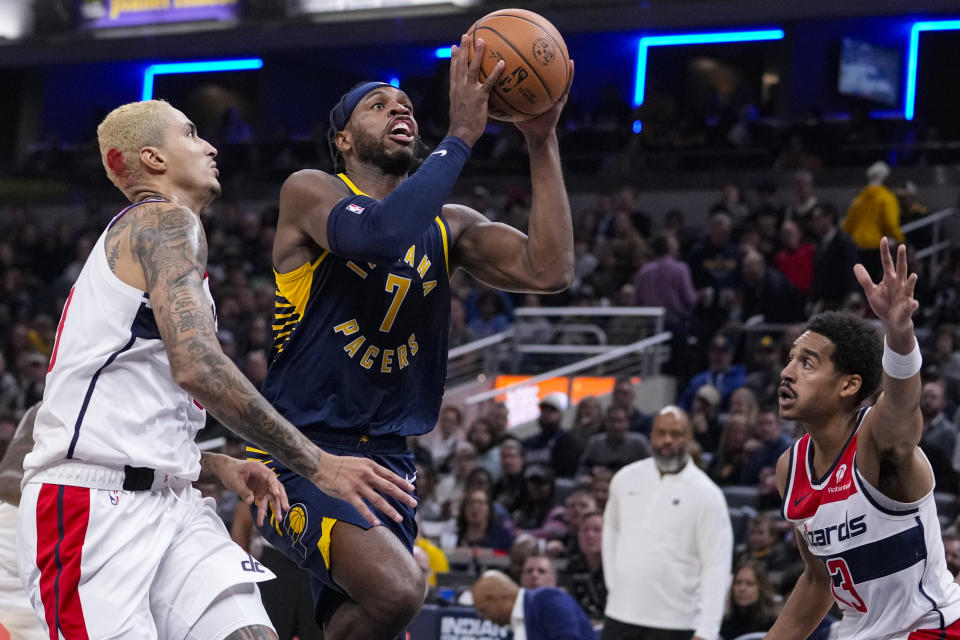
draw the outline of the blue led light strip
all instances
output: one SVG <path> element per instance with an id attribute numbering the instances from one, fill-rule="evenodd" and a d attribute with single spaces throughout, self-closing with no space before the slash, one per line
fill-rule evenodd
<path id="1" fill-rule="evenodd" d="M 908 55 L 906 86 L 904 105 L 904 116 L 906 120 L 913 120 L 915 113 L 917 63 L 919 44 L 919 36 L 921 32 L 930 31 L 939 31 L 960 30 L 960 20 L 943 20 L 941 21 L 922 21 L 914 23 L 911 28 Z"/>
<path id="2" fill-rule="evenodd" d="M 638 46 L 635 87 L 633 101 L 633 106 L 637 107 L 643 104 L 644 100 L 647 67 L 648 49 L 654 46 L 668 46 L 767 41 L 783 39 L 785 34 L 782 29 L 739 31 L 704 33 L 687 33 L 656 36 L 648 36 L 640 38 Z"/>
<path id="3" fill-rule="evenodd" d="M 247 70 L 259 69 L 263 67 L 263 60 L 258 58 L 240 59 L 154 64 L 149 66 L 144 70 L 142 90 L 142 100 L 149 100 L 153 98 L 155 76 L 160 75 Z"/>

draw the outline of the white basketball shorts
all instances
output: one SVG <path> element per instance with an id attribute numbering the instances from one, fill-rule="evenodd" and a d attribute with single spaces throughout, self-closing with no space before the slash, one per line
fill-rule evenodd
<path id="1" fill-rule="evenodd" d="M 160 489 L 136 492 L 50 483 L 41 473 L 23 488 L 18 526 L 17 555 L 20 577 L 31 604 L 47 630 L 56 629 L 65 640 L 105 638 L 183 640 L 219 596 L 236 585 L 273 579 L 274 575 L 232 542 L 209 497 L 204 499 L 187 481 L 176 479 Z M 254 605 L 244 599 L 249 615 L 237 616 L 234 610 L 221 627 L 224 636 L 244 626 L 257 624 L 272 627 L 255 591 Z M 104 472 L 102 467 L 96 474 L 98 487 L 114 484 L 101 482 Z M 74 465 L 75 475 L 84 476 L 84 465 Z M 117 486 L 122 486 L 122 472 L 108 471 L 117 474 Z"/>

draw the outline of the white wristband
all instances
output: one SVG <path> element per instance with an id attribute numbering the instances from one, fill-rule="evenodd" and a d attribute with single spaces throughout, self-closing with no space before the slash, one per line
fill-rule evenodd
<path id="1" fill-rule="evenodd" d="M 896 352 L 889 348 L 886 338 L 884 336 L 884 349 L 882 359 L 882 366 L 885 373 L 891 377 L 898 379 L 908 379 L 920 372 L 922 365 L 922 358 L 919 346 L 915 340 L 914 347 L 911 352 L 905 355 Z"/>

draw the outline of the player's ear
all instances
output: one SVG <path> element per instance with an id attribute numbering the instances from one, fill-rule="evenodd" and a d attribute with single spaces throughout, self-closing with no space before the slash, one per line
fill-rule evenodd
<path id="1" fill-rule="evenodd" d="M 341 153 L 343 153 L 348 150 L 352 149 L 352 135 L 347 130 L 343 130 L 336 133 L 334 140 L 335 145 Z"/>
<path id="2" fill-rule="evenodd" d="M 841 397 L 846 398 L 855 397 L 860 391 L 862 387 L 862 377 L 858 374 L 849 374 L 843 376 L 840 391 Z"/>
<path id="3" fill-rule="evenodd" d="M 152 172 L 163 173 L 166 169 L 165 156 L 158 147 L 150 146 L 145 146 L 140 149 L 140 162 Z"/>

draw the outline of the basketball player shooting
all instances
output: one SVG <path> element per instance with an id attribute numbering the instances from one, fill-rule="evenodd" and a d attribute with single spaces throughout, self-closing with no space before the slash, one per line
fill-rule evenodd
<path id="1" fill-rule="evenodd" d="M 923 428 L 919 409 L 921 357 L 911 317 L 919 306 L 913 295 L 917 274 L 908 274 L 905 245 L 898 246 L 895 262 L 886 237 L 881 242 L 882 282 L 874 284 L 861 264 L 854 270 L 875 315 L 884 323 L 884 344 L 870 325 L 850 315 L 830 312 L 814 316 L 791 348 L 788 363 L 781 373 L 780 416 L 803 423 L 807 431 L 778 461 L 777 478 L 785 517 L 794 525 L 805 568 L 767 639 L 807 638 L 835 601 L 843 611 L 838 637 L 843 640 L 960 638 L 960 589 L 947 569 L 933 492 L 934 480 L 931 466 L 918 446 Z M 863 406 L 882 383 L 882 391 L 872 408 Z"/>
<path id="2" fill-rule="evenodd" d="M 368 500 L 389 516 L 398 516 L 377 491 L 392 495 L 397 504 L 413 505 L 408 481 L 366 459 L 334 456 L 317 448 L 269 405 L 221 350 L 216 335 L 215 312 L 206 277 L 207 243 L 198 213 L 220 194 L 214 147 L 199 137 L 191 120 L 164 101 L 125 104 L 108 114 L 97 130 L 101 156 L 109 178 L 133 204 L 116 216 L 96 243 L 65 303 L 48 371 L 44 398 L 35 420 L 33 451 L 26 456 L 18 529 L 18 566 L 26 592 L 49 637 L 80 638 L 140 637 L 144 638 L 267 639 L 276 637 L 260 601 L 256 583 L 273 575 L 232 542 L 212 506 L 190 483 L 200 477 L 219 480 L 249 501 L 256 500 L 261 521 L 268 501 L 277 514 L 289 507 L 279 481 L 260 464 L 200 452 L 194 440 L 206 417 L 204 406 L 230 429 L 263 447 L 322 490 L 360 508 Z"/>
<path id="3" fill-rule="evenodd" d="M 324 450 L 372 458 L 408 478 L 415 478 L 414 460 L 405 438 L 429 432 L 436 424 L 445 384 L 450 304 L 449 275 L 460 267 L 489 285 L 514 291 L 549 292 L 565 289 L 573 275 L 572 222 L 561 169 L 555 128 L 570 89 L 544 114 L 517 124 L 529 149 L 533 199 L 528 235 L 494 222 L 468 207 L 444 204 L 474 145 L 486 128 L 490 93 L 505 68 L 500 61 L 486 80 L 479 79 L 484 43 L 479 39 L 471 63 L 467 55 L 468 37 L 451 49 L 449 126 L 448 135 L 411 176 L 420 135 L 409 96 L 384 82 L 360 83 L 343 97 L 330 114 L 331 149 L 339 175 L 309 169 L 291 175 L 282 187 L 273 257 L 277 287 L 274 355 L 262 390 L 278 410 Z M 288 518 L 260 527 L 266 539 L 309 573 L 318 607 L 318 619 L 330 639 L 391 639 L 400 635 L 422 607 L 424 576 L 411 555 L 415 533 L 414 510 L 391 499 L 394 508 L 404 513 L 402 523 L 377 516 L 386 526 L 371 526 L 354 505 L 324 493 L 252 446 L 247 451 L 280 473 L 292 506 Z"/>

